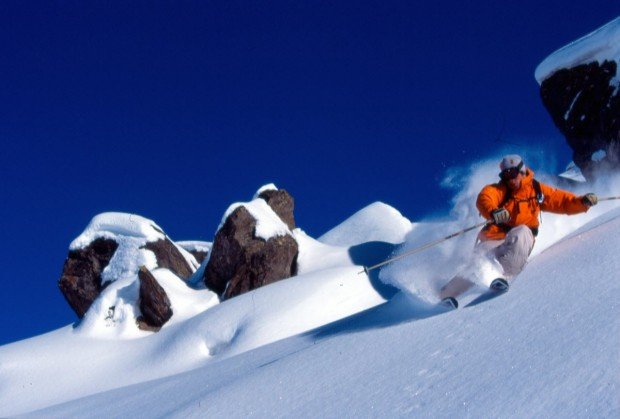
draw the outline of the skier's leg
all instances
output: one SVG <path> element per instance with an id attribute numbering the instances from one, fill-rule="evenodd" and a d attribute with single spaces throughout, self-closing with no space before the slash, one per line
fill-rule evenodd
<path id="1" fill-rule="evenodd" d="M 502 265 L 505 275 L 509 278 L 516 276 L 522 271 L 533 248 L 535 240 L 531 230 L 528 226 L 521 225 L 510 230 L 507 234 L 504 242 L 493 250 L 496 259 Z"/>
<path id="2" fill-rule="evenodd" d="M 440 299 L 442 300 L 448 297 L 458 298 L 472 288 L 476 283 L 475 281 L 478 275 L 478 266 L 481 260 L 490 256 L 493 257 L 490 253 L 493 249 L 502 244 L 503 240 L 493 240 L 489 241 L 479 241 L 476 245 L 470 261 L 466 267 L 462 270 L 445 285 L 440 289 Z"/>

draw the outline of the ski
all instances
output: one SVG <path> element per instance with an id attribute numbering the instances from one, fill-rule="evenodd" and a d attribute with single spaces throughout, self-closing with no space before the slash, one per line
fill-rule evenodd
<path id="1" fill-rule="evenodd" d="M 465 306 L 469 307 L 494 298 L 508 291 L 509 289 L 509 284 L 507 280 L 503 278 L 496 278 L 491 283 L 487 291 L 473 298 L 469 297 L 470 298 L 465 297 Z M 459 309 L 459 301 L 454 297 L 446 297 L 441 300 L 439 304 L 441 306 L 450 309 Z"/>
<path id="2" fill-rule="evenodd" d="M 485 292 L 466 305 L 468 307 L 474 306 L 492 299 L 501 295 L 505 293 L 509 290 L 509 284 L 506 279 L 502 278 L 495 278 L 491 283 L 487 292 Z"/>

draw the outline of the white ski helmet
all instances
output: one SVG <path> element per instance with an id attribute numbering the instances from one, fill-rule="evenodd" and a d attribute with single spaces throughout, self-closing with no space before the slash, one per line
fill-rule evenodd
<path id="1" fill-rule="evenodd" d="M 526 174 L 526 168 L 522 159 L 521 156 L 514 154 L 510 155 L 505 155 L 500 163 L 500 169 L 502 172 L 509 169 L 517 168 L 522 174 Z"/>

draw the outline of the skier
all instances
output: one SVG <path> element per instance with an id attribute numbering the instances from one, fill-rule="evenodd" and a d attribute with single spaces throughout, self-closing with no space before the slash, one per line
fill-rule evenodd
<path id="1" fill-rule="evenodd" d="M 474 259 L 469 273 L 456 275 L 440 290 L 440 297 L 444 305 L 458 307 L 457 298 L 471 288 L 475 284 L 470 277 L 473 269 L 486 261 L 496 266 L 498 271 L 503 271 L 503 276 L 492 281 L 490 288 L 496 291 L 504 291 L 508 289 L 508 282 L 522 271 L 532 250 L 538 233 L 540 212 L 544 211 L 570 215 L 585 212 L 599 201 L 594 193 L 577 196 L 569 192 L 553 188 L 534 179 L 534 172 L 525 166 L 521 157 L 517 155 L 506 155 L 500 163 L 500 182 L 485 186 L 479 194 L 477 200 L 477 207 L 483 217 L 494 222 L 486 225 L 479 234 L 474 251 Z"/>

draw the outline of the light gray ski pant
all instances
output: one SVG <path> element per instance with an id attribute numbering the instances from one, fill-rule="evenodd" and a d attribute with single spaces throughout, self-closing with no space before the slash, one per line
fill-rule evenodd
<path id="1" fill-rule="evenodd" d="M 510 280 L 522 271 L 533 248 L 535 241 L 533 233 L 529 227 L 522 225 L 511 229 L 507 234 L 504 240 L 495 240 L 479 241 L 475 247 L 475 257 L 486 257 L 490 259 L 496 259 L 503 268 L 505 279 Z M 441 299 L 448 297 L 457 297 L 471 288 L 475 284 L 471 279 L 458 275 L 451 280 L 441 289 L 440 294 Z"/>

